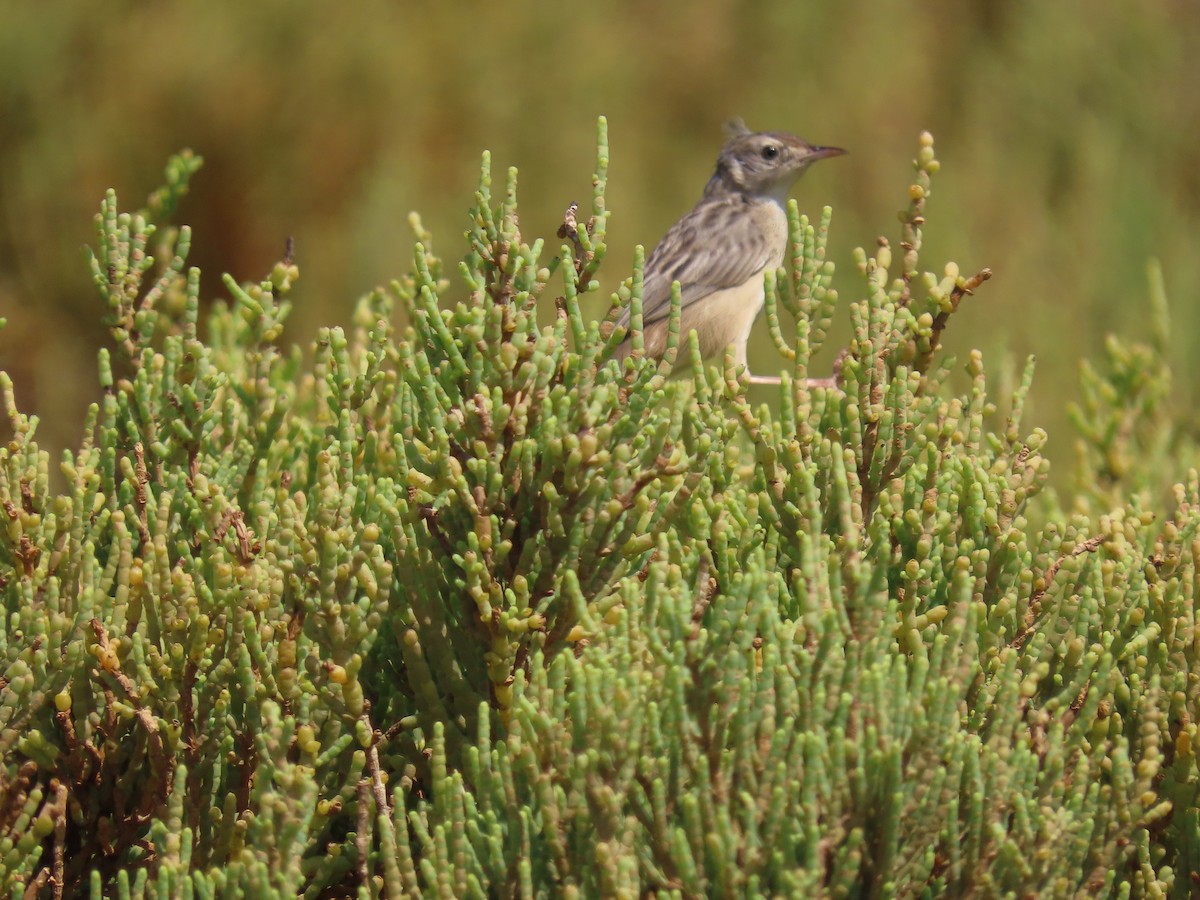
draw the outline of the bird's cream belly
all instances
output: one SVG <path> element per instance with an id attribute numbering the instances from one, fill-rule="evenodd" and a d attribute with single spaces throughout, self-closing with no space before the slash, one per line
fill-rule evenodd
<path id="1" fill-rule="evenodd" d="M 697 332 L 702 357 L 708 358 L 721 354 L 727 345 L 734 344 L 737 363 L 745 364 L 745 346 L 752 327 L 764 304 L 763 275 L 759 272 L 741 285 L 715 292 L 684 309 L 681 318 L 681 345 L 691 329 Z"/>

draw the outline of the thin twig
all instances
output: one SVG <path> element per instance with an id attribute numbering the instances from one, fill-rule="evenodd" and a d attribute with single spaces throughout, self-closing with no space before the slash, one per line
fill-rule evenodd
<path id="1" fill-rule="evenodd" d="M 992 277 L 993 273 L 989 267 L 984 269 L 957 285 L 950 294 L 950 308 L 939 312 L 934 318 L 928 349 L 919 355 L 914 363 L 914 370 L 923 374 L 927 371 L 940 342 L 940 338 L 951 314 L 955 312 L 964 296 L 972 295 L 977 288 Z"/>
<path id="2" fill-rule="evenodd" d="M 1023 620 L 1022 629 L 1008 645 L 1019 649 L 1032 633 L 1037 619 L 1040 613 L 1042 601 L 1058 571 L 1066 561 L 1097 549 L 1105 540 L 1104 535 L 1097 535 L 1078 544 L 1068 553 L 1061 556 L 1050 565 L 1042 577 L 1042 586 L 1033 592 Z"/>

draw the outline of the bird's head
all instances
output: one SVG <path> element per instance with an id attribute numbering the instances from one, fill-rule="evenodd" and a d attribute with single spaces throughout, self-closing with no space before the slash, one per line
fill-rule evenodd
<path id="1" fill-rule="evenodd" d="M 845 154 L 845 150 L 835 147 L 815 146 L 792 134 L 781 132 L 751 132 L 739 118 L 726 125 L 727 140 L 719 156 L 715 171 L 705 192 L 706 196 L 738 194 L 784 202 L 788 192 L 798 177 L 814 162 L 820 159 Z"/>

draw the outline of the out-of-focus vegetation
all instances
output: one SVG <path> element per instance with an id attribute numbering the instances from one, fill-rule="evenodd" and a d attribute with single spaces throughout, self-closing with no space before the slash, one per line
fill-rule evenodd
<path id="1" fill-rule="evenodd" d="M 168 152 L 190 145 L 208 161 L 176 219 L 197 226 L 193 262 L 249 280 L 268 270 L 291 234 L 304 269 L 292 339 L 304 344 L 317 325 L 348 320 L 353 298 L 409 267 L 408 210 L 420 209 L 440 246 L 456 247 L 481 148 L 523 170 L 522 223 L 534 234 L 551 234 L 568 201 L 586 199 L 595 115 L 608 115 L 616 162 L 609 187 L 611 254 L 630 259 L 635 243 L 651 244 L 698 196 L 719 146 L 721 121 L 738 113 L 754 127 L 784 129 L 850 149 L 850 158 L 810 172 L 797 191 L 802 209 L 835 208 L 834 258 L 851 279 L 850 248 L 866 242 L 897 203 L 894 189 L 916 132 L 935 131 L 945 171 L 932 205 L 944 227 L 929 235 L 927 251 L 998 275 L 960 314 L 946 341 L 951 352 L 979 346 L 988 357 L 1039 355 L 1030 415 L 1060 437 L 1047 449 L 1052 459 L 1070 458 L 1064 409 L 1079 395 L 1078 360 L 1099 353 L 1106 332 L 1148 336 L 1147 258 L 1160 258 L 1172 307 L 1177 404 L 1189 404 L 1200 343 L 1195 287 L 1200 277 L 1200 150 L 1193 123 L 1200 121 L 1200 8 L 1186 0 L 878 3 L 696 0 L 688 5 L 634 3 L 486 5 L 364 2 L 332 9 L 267 0 L 250 4 L 0 4 L 0 311 L 10 322 L 0 336 L 0 364 L 15 377 L 22 408 L 42 414 L 48 446 L 76 445 L 85 403 L 95 399 L 96 298 L 77 254 L 95 197 L 112 183 L 131 195 L 145 194 Z M 751 352 L 772 353 L 761 324 Z"/>

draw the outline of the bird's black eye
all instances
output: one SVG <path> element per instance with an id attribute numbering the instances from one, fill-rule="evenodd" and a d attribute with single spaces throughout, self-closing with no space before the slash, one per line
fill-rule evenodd
<path id="1" fill-rule="evenodd" d="M 772 144 L 766 144 L 761 151 L 761 156 L 767 160 L 774 160 L 779 155 L 779 147 Z"/>

